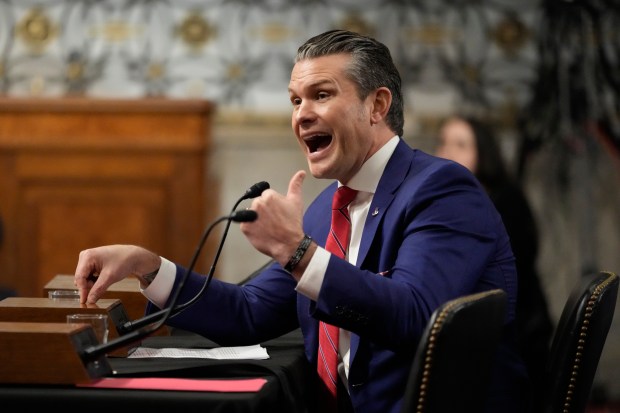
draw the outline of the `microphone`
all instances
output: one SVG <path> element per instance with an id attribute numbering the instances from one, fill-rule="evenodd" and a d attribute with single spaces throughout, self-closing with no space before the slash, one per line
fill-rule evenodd
<path id="1" fill-rule="evenodd" d="M 170 301 L 170 305 L 166 309 L 156 313 L 158 316 L 149 320 L 150 326 L 139 329 L 136 329 L 105 343 L 91 346 L 84 348 L 80 355 L 84 361 L 94 360 L 103 355 L 127 345 L 138 341 L 154 332 L 162 326 L 169 318 L 173 311 L 178 312 L 177 307 L 183 309 L 197 299 L 198 295 L 186 303 L 176 306 L 179 295 L 195 264 L 201 249 L 213 228 L 222 221 L 233 222 L 251 222 L 257 219 L 258 215 L 254 210 L 243 210 L 234 212 L 227 216 L 220 217 L 209 226 L 205 231 L 195 252 L 190 264 L 179 283 L 177 288 Z M 152 322 L 160 317 L 160 321 L 153 325 Z"/>
<path id="2" fill-rule="evenodd" d="M 190 300 L 185 303 L 179 305 L 173 309 L 170 316 L 174 315 L 186 308 L 198 300 L 204 294 L 210 283 L 215 271 L 215 268 L 224 245 L 230 225 L 233 220 L 228 220 L 212 264 L 206 278 L 207 278 L 200 291 Z M 157 312 L 152 313 L 137 320 L 127 322 L 117 328 L 119 334 L 123 335 L 136 329 L 147 325 L 157 320 L 166 313 L 166 308 Z M 248 210 L 244 211 L 235 211 L 238 205 L 244 200 L 257 197 L 262 194 L 262 192 L 270 187 L 269 183 L 262 181 L 253 185 L 247 189 L 243 196 L 238 199 L 231 210 L 231 216 L 238 214 L 244 215 L 244 212 L 256 215 L 255 211 Z M 206 240 L 206 233 L 202 239 L 190 265 L 190 273 L 194 266 L 200 250 Z"/>
<path id="3" fill-rule="evenodd" d="M 269 183 L 265 181 L 261 181 L 253 185 L 247 189 L 245 193 L 235 204 L 232 209 L 234 211 L 240 203 L 244 200 L 257 197 L 262 194 L 263 191 L 270 188 Z"/>

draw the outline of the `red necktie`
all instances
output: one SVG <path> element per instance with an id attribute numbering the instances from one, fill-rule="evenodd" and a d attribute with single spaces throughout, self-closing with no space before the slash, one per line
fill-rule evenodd
<path id="1" fill-rule="evenodd" d="M 348 205 L 352 202 L 356 195 L 357 191 L 345 186 L 341 186 L 336 192 L 333 198 L 332 205 L 332 217 L 330 233 L 328 235 L 325 247 L 327 251 L 341 258 L 345 258 L 346 253 L 348 246 L 351 228 L 350 216 L 348 210 Z M 336 395 L 338 375 L 337 371 L 338 357 L 339 328 L 323 322 L 319 322 L 319 350 L 317 368 L 319 376 L 324 383 L 332 397 L 332 402 L 336 401 Z"/>

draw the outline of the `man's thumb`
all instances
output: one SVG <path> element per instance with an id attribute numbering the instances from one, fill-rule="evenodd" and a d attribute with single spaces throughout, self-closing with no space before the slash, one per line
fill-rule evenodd
<path id="1" fill-rule="evenodd" d="M 302 194 L 302 187 L 306 174 L 305 170 L 300 170 L 294 174 L 289 183 L 287 197 L 292 197 L 301 198 Z"/>

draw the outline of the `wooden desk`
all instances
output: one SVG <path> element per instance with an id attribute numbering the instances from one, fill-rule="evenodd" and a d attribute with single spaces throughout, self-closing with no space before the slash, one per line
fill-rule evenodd
<path id="1" fill-rule="evenodd" d="M 39 296 L 45 284 L 57 274 L 70 274 L 74 271 L 80 250 L 101 245 L 122 243 L 141 245 L 180 263 L 188 263 L 200 238 L 205 223 L 214 220 L 218 202 L 218 186 L 210 177 L 207 166 L 210 144 L 212 105 L 207 101 L 154 99 L 116 100 L 76 98 L 41 99 L 0 98 L 0 211 L 3 217 L 5 237 L 0 253 L 0 286 L 15 289 L 20 296 Z M 204 249 L 204 258 L 214 251 L 217 237 L 211 237 Z M 198 262 L 197 270 L 206 272 L 209 266 L 206 260 Z"/>
<path id="2" fill-rule="evenodd" d="M 86 405 L 90 413 L 107 413 L 120 409 L 130 411 L 141 411 L 169 413 L 173 411 L 222 413 L 261 412 L 315 413 L 315 374 L 306 360 L 300 332 L 296 331 L 278 339 L 263 343 L 271 357 L 266 360 L 240 360 L 176 359 L 151 359 L 115 358 L 109 359 L 116 377 L 174 377 L 199 379 L 226 379 L 264 377 L 268 381 L 259 392 L 234 393 L 229 392 L 107 389 L 87 388 L 62 385 L 20 385 L 0 384 L 0 399 L 7 404 L 12 401 L 27 411 L 55 406 L 67 413 L 75 412 L 83 413 Z M 179 336 L 155 337 L 144 340 L 143 345 L 148 347 L 209 348 L 216 345 L 201 337 L 189 334 Z"/>

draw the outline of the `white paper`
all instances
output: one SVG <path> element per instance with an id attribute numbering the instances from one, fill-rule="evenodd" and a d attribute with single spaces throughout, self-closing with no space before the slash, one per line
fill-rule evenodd
<path id="1" fill-rule="evenodd" d="M 128 358 L 198 358 L 226 360 L 233 360 L 250 359 L 255 360 L 268 359 L 269 356 L 265 348 L 259 345 L 254 345 L 250 346 L 228 347 L 223 347 L 208 349 L 168 348 L 157 348 L 139 347 L 128 356 Z"/>

